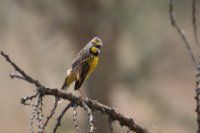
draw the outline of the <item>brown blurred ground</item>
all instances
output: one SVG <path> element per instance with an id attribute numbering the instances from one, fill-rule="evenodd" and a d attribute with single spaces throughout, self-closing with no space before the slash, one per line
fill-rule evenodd
<path id="1" fill-rule="evenodd" d="M 106 92 L 110 90 L 109 100 L 110 106 L 118 108 L 120 112 L 128 116 L 133 117 L 135 121 L 155 133 L 167 133 L 171 132 L 176 133 L 186 133 L 195 132 L 196 128 L 196 120 L 194 95 L 195 71 L 185 49 L 181 39 L 170 25 L 168 17 L 168 5 L 167 1 L 129 0 L 124 2 L 116 1 L 103 1 L 99 2 L 101 9 L 104 13 L 100 18 L 101 27 L 97 26 L 96 32 L 101 35 L 103 41 L 107 39 L 110 33 L 105 32 L 109 25 L 108 20 L 117 21 L 118 35 L 112 34 L 114 41 L 113 49 L 116 53 L 116 68 L 112 75 L 107 77 L 94 76 L 108 66 L 112 66 L 112 61 L 106 61 L 105 56 L 101 56 L 98 68 L 91 77 L 84 85 L 83 90 L 87 92 L 87 86 L 92 78 L 99 78 L 111 83 L 109 88 L 102 87 L 101 90 Z M 79 41 L 73 41 L 78 38 L 71 33 L 70 25 L 78 20 L 76 14 L 75 6 L 69 0 L 63 4 L 63 1 L 38 1 L 40 0 L 26 2 L 21 0 L 17 1 L 11 0 L 1 0 L 0 5 L 0 49 L 9 54 L 11 58 L 29 74 L 46 86 L 51 87 L 60 87 L 65 76 L 66 70 L 70 65 L 77 52 L 84 44 L 77 44 Z M 0 128 L 2 133 L 24 133 L 29 131 L 29 120 L 31 116 L 31 110 L 27 107 L 20 105 L 20 98 L 30 94 L 35 90 L 32 86 L 19 80 L 11 80 L 8 75 L 14 72 L 12 68 L 0 57 L 0 83 L 1 87 L 0 100 L 1 111 L 0 116 Z M 191 41 L 193 40 L 191 26 L 190 5 L 189 1 L 177 1 L 175 4 L 178 22 L 184 27 Z M 71 112 L 67 112 L 63 131 L 74 132 L 72 120 L 71 116 Z M 117 122 L 114 127 L 114 131 L 119 133 L 127 131 L 124 127 L 120 128 Z M 53 99 L 47 98 L 46 105 L 51 106 Z M 88 118 L 82 117 L 83 111 L 79 116 L 81 121 Z M 79 34 L 92 39 L 93 35 L 82 35 L 83 33 Z M 109 44 L 105 44 L 102 51 L 105 51 Z M 70 91 L 79 96 L 79 93 L 73 91 L 72 86 Z M 53 127 L 54 122 L 51 122 L 50 128 Z M 86 18 L 93 22 L 93 18 Z M 47 106 L 45 112 L 49 111 Z M 59 110 L 61 110 L 63 105 L 60 106 Z M 87 43 L 88 39 L 83 40 Z M 97 86 L 100 86 L 97 82 Z"/>

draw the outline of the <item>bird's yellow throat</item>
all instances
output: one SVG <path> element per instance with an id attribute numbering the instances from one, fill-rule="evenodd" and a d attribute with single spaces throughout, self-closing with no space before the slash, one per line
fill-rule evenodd
<path id="1" fill-rule="evenodd" d="M 90 67 L 87 77 L 89 77 L 89 75 L 93 72 L 96 67 L 98 63 L 98 56 L 95 56 L 89 64 L 89 69 Z"/>

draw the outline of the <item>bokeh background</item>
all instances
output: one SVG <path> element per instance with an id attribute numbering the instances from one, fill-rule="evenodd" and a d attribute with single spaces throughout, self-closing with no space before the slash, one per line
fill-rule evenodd
<path id="1" fill-rule="evenodd" d="M 134 118 L 135 122 L 155 133 L 191 133 L 196 131 L 197 126 L 196 121 L 194 93 L 195 81 L 195 69 L 179 36 L 170 24 L 168 12 L 168 1 L 156 0 L 68 0 L 0 0 L 0 49 L 9 54 L 12 59 L 26 72 L 46 86 L 59 88 L 63 82 L 66 73 L 78 51 L 92 38 L 96 36 L 100 37 L 103 41 L 104 45 L 102 49 L 98 67 L 81 89 L 87 94 L 87 96 L 109 106 L 119 109 L 119 111 L 127 116 Z M 0 99 L 0 129 L 2 133 L 24 133 L 29 132 L 31 113 L 31 109 L 20 104 L 20 98 L 32 94 L 35 88 L 21 80 L 12 80 L 8 77 L 10 73 L 15 73 L 11 66 L 7 64 L 3 58 L 0 58 L 0 84 L 1 88 Z M 191 1 L 185 0 L 176 0 L 174 5 L 178 23 L 185 29 L 191 43 L 194 44 L 194 41 L 191 20 Z M 70 110 L 65 116 L 61 127 L 58 133 L 75 133 L 72 118 L 72 111 Z M 95 112 L 96 126 L 96 132 L 101 133 L 108 133 L 107 117 Z M 87 115 L 83 110 L 79 109 L 78 117 L 80 126 L 83 130 L 87 131 Z M 45 100 L 45 106 L 44 113 L 48 114 L 53 102 L 53 98 L 47 97 Z M 59 107 L 54 118 L 48 127 L 47 132 L 50 132 L 55 123 L 55 118 L 66 104 L 64 101 Z M 117 122 L 113 124 L 114 132 L 119 133 L 126 132 L 127 128 L 121 127 Z M 68 90 L 79 97 L 79 93 L 73 91 L 73 86 Z M 200 6 L 198 1 L 197 10 L 198 17 L 200 13 Z M 197 46 L 193 45 L 194 52 L 199 52 Z"/>

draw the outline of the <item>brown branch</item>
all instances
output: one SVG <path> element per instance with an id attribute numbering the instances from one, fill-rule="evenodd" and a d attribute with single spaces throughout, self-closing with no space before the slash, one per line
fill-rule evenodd
<path id="1" fill-rule="evenodd" d="M 37 88 L 37 93 L 39 93 L 38 95 L 44 96 L 49 95 L 67 100 L 71 101 L 70 102 L 70 104 L 66 107 L 58 118 L 57 121 L 57 123 L 54 129 L 54 133 L 55 133 L 58 127 L 59 125 L 60 127 L 60 122 L 63 116 L 68 109 L 74 104 L 75 104 L 78 106 L 83 107 L 82 103 L 85 103 L 89 108 L 90 109 L 94 111 L 98 111 L 104 114 L 108 115 L 109 118 L 113 121 L 117 121 L 119 122 L 121 126 L 125 126 L 129 128 L 130 130 L 135 132 L 138 133 L 148 133 L 148 130 L 135 123 L 133 119 L 131 118 L 129 118 L 120 113 L 116 110 L 115 109 L 102 104 L 93 100 L 87 99 L 82 99 L 81 97 L 77 97 L 70 93 L 66 93 L 62 92 L 57 89 L 53 88 L 52 89 L 45 87 L 42 85 L 36 80 L 29 76 L 10 59 L 8 55 L 7 55 L 2 51 L 1 50 L 1 54 L 6 60 L 16 71 L 20 73 L 25 80 L 26 81 L 30 83 L 35 85 Z M 32 98 L 35 98 L 35 95 L 34 95 L 29 98 L 24 98 L 22 103 L 25 103 L 26 99 L 28 100 Z"/>
<path id="2" fill-rule="evenodd" d="M 197 114 L 197 122 L 198 126 L 197 133 L 200 133 L 200 62 L 197 66 L 197 71 L 198 73 L 196 75 L 196 90 L 195 88 L 196 92 L 195 97 L 196 103 L 196 107 L 195 111 Z"/>
<path id="3" fill-rule="evenodd" d="M 182 39 L 184 43 L 189 55 L 191 58 L 191 59 L 195 66 L 196 66 L 197 62 L 195 56 L 195 55 L 191 48 L 191 44 L 189 43 L 188 39 L 185 34 L 185 31 L 181 29 L 177 23 L 176 23 L 174 10 L 173 5 L 173 0 L 169 0 L 169 15 L 171 23 L 171 24 L 176 30 Z"/>
<path id="4" fill-rule="evenodd" d="M 15 70 L 16 71 L 18 72 L 23 76 L 24 80 L 25 80 L 30 83 L 35 85 L 37 87 L 45 88 L 36 80 L 35 80 L 29 76 L 19 67 L 12 61 L 10 59 L 8 55 L 7 55 L 2 51 L 1 50 L 0 54 L 5 58 L 8 63 L 10 63 Z"/>
<path id="5" fill-rule="evenodd" d="M 73 106 L 73 102 L 70 102 L 63 110 L 57 119 L 56 125 L 55 126 L 53 130 L 53 133 L 56 133 L 58 127 L 61 126 L 61 121 L 64 115 L 68 109 L 72 106 Z"/>
<path id="6" fill-rule="evenodd" d="M 15 74 L 11 74 L 9 75 L 11 79 L 18 78 L 18 79 L 27 80 L 25 78 L 20 75 Z"/>
<path id="7" fill-rule="evenodd" d="M 28 96 L 21 98 L 21 104 L 26 105 L 30 105 L 30 104 L 26 102 L 29 100 L 31 100 L 37 97 L 38 93 L 38 91 L 36 94 L 29 96 Z"/>
<path id="8" fill-rule="evenodd" d="M 185 44 L 185 46 L 194 64 L 197 69 L 198 73 L 196 76 L 196 92 L 195 96 L 196 104 L 196 108 L 195 112 L 197 113 L 197 122 L 198 126 L 197 133 L 200 133 L 200 85 L 200 63 L 197 63 L 197 61 L 193 52 L 191 48 L 191 45 L 188 40 L 184 32 L 178 25 L 175 20 L 175 18 L 173 6 L 173 0 L 169 0 L 169 13 L 171 24 L 177 31 L 179 35 L 180 35 Z M 200 48 L 200 44 L 199 44 L 197 31 L 196 16 L 196 0 L 193 0 L 192 3 L 192 22 L 194 33 L 195 41 L 199 48 Z"/>
<path id="9" fill-rule="evenodd" d="M 120 125 L 123 126 L 127 126 L 131 130 L 136 132 L 137 133 L 148 133 L 148 131 L 135 123 L 132 118 L 125 117 L 124 115 L 115 110 L 114 109 L 102 104 L 97 102 L 93 100 L 87 100 L 80 98 L 82 97 L 77 97 L 70 93 L 64 93 L 60 91 L 56 90 L 58 89 L 52 89 L 46 88 L 43 90 L 43 94 L 46 95 L 51 95 L 60 97 L 60 98 L 75 102 L 78 105 L 82 107 L 82 105 L 81 103 L 83 102 L 88 105 L 89 108 L 95 111 L 98 111 L 102 113 L 102 114 L 106 114 L 114 121 L 119 121 Z"/>
<path id="10" fill-rule="evenodd" d="M 49 121 L 53 116 L 57 107 L 59 100 L 59 98 L 55 97 L 54 105 L 52 110 L 51 111 L 50 115 L 49 115 L 44 123 L 43 128 L 43 132 L 45 129 L 45 128 L 47 125 Z"/>
<path id="11" fill-rule="evenodd" d="M 194 34 L 194 38 L 196 43 L 199 48 L 200 48 L 200 46 L 198 38 L 197 26 L 196 21 L 197 21 L 196 18 L 196 0 L 193 0 L 192 3 L 192 21 Z"/>

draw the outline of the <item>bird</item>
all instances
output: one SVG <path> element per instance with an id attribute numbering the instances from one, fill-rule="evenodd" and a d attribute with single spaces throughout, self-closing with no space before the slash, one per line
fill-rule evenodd
<path id="1" fill-rule="evenodd" d="M 87 98 L 85 94 L 80 90 L 80 88 L 85 80 L 90 76 L 95 69 L 98 63 L 100 51 L 102 46 L 103 46 L 102 40 L 98 37 L 93 37 L 90 42 L 85 45 L 83 49 L 79 52 L 77 56 L 73 61 L 70 69 L 67 70 L 67 74 L 63 84 L 61 88 L 61 90 L 67 91 L 68 87 L 75 81 L 74 90 L 78 90 L 81 94 L 83 96 L 86 98 Z"/>

